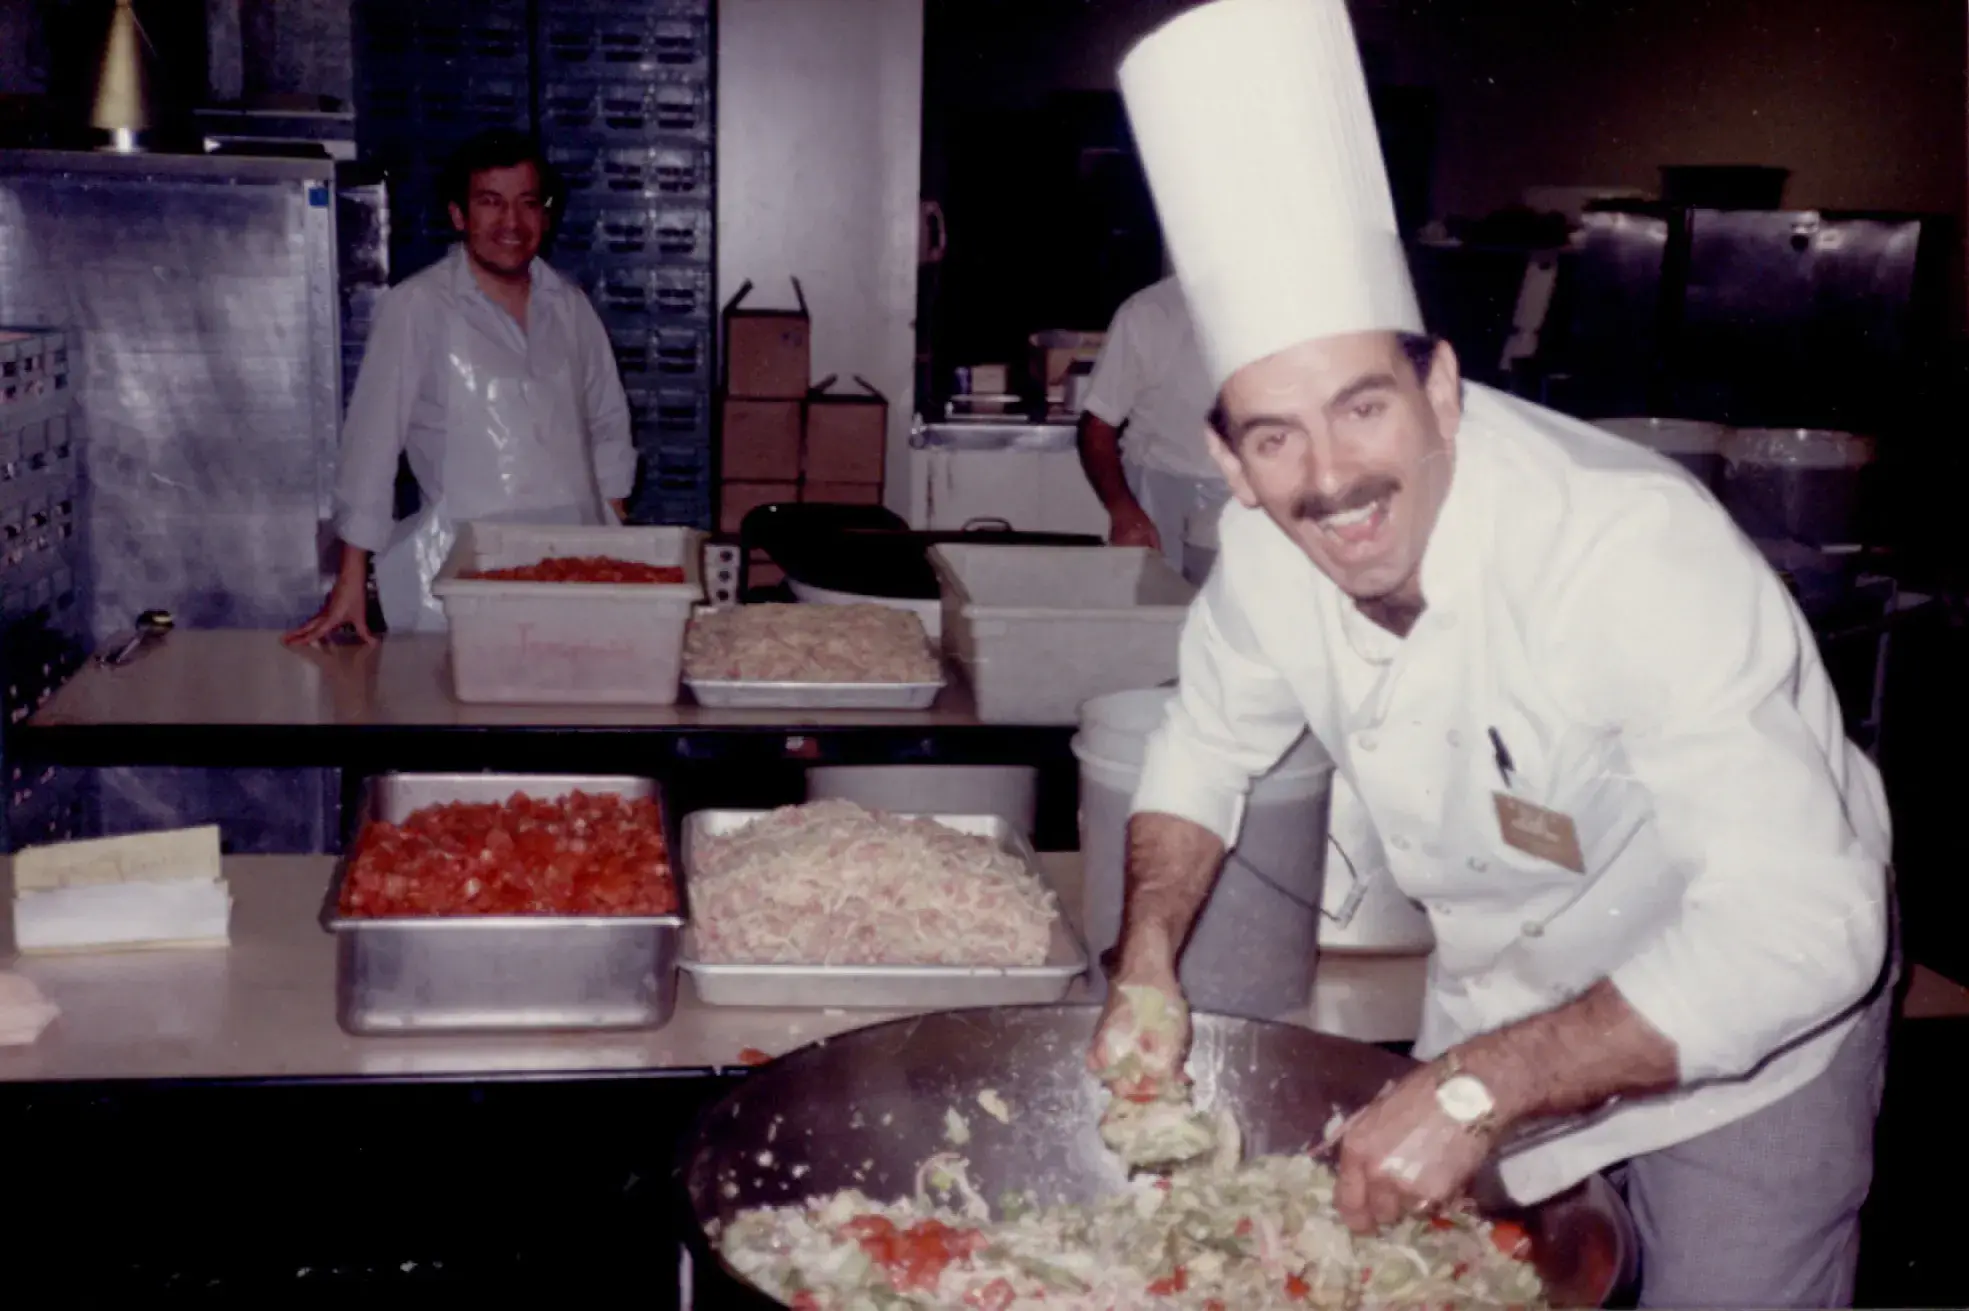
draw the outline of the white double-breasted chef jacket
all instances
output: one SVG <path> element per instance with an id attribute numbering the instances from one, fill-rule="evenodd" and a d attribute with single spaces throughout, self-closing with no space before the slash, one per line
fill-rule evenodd
<path id="1" fill-rule="evenodd" d="M 1615 1162 L 1692 1138 L 1772 1103 L 1823 1071 L 1887 958 L 1889 823 L 1878 771 L 1845 737 L 1839 707 L 1807 623 L 1778 578 L 1711 496 L 1677 466 L 1623 439 L 1479 386 L 1468 387 L 1451 486 L 1421 567 L 1426 611 L 1405 640 L 1372 624 L 1262 512 L 1230 504 L 1222 521 L 1220 563 L 1190 612 L 1182 638 L 1180 694 L 1150 746 L 1133 809 L 1181 815 L 1232 841 L 1248 785 L 1310 725 L 1362 802 L 1401 890 L 1426 908 L 1437 940 L 1417 1055 L 1427 1058 L 1468 1037 L 1561 1005 L 1604 977 L 1677 1048 L 1684 1087 L 1669 1096 L 1615 1103 L 1582 1126 L 1514 1150 L 1501 1163 L 1505 1186 L 1522 1202 L 1538 1201 Z M 1494 794 L 1500 792 L 1573 819 L 1585 861 L 1583 875 L 1504 842 Z M 1492 730 L 1512 765 L 1507 789 Z"/>

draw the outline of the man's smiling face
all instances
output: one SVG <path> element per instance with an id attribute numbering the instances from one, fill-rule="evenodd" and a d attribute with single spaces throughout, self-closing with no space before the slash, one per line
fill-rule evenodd
<path id="1" fill-rule="evenodd" d="M 1357 601 L 1420 604 L 1420 567 L 1429 538 L 1450 487 L 1461 406 L 1457 363 L 1448 345 L 1438 345 L 1422 376 L 1395 332 L 1370 332 L 1322 338 L 1297 345 L 1238 369 L 1222 388 L 1210 448 L 1240 503 L 1263 509 L 1336 585 Z"/>

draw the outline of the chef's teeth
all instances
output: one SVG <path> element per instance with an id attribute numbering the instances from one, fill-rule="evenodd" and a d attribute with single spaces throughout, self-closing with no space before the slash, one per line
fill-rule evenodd
<path id="1" fill-rule="evenodd" d="M 1337 528 L 1350 527 L 1363 523 L 1380 510 L 1383 501 L 1377 500 L 1356 509 L 1332 514 L 1321 521 L 1322 527 L 1332 530 Z"/>

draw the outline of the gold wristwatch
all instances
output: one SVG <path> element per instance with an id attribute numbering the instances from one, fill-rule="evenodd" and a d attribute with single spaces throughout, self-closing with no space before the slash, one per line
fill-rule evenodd
<path id="1" fill-rule="evenodd" d="M 1494 1096 L 1481 1080 L 1464 1070 L 1455 1053 L 1451 1050 L 1442 1057 L 1443 1074 L 1436 1088 L 1436 1101 L 1439 1109 L 1454 1122 L 1475 1132 L 1488 1133 L 1494 1128 L 1497 1104 Z"/>

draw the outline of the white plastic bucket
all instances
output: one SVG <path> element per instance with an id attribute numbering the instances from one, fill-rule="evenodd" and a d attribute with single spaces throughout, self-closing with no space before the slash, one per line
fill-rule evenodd
<path id="1" fill-rule="evenodd" d="M 1035 824 L 1037 768 L 1027 766 L 882 765 L 878 766 L 815 766 L 807 769 L 807 800 L 845 799 L 873 809 L 903 814 L 988 815 L 1004 817 L 1030 838 Z"/>
<path id="2" fill-rule="evenodd" d="M 1301 1010 L 1308 1001 L 1317 958 L 1322 882 L 1325 867 L 1327 802 L 1333 766 L 1318 742 L 1308 735 L 1252 788 L 1239 837 L 1178 961 L 1180 980 L 1194 1009 L 1272 1019 Z M 1096 956 L 1118 941 L 1122 911 L 1127 818 L 1149 738 L 1174 691 L 1152 689 L 1107 695 L 1086 702 L 1073 747 L 1081 768 L 1082 927 Z M 1097 993 L 1105 992 L 1105 976 L 1097 969 L 1091 978 Z"/>

